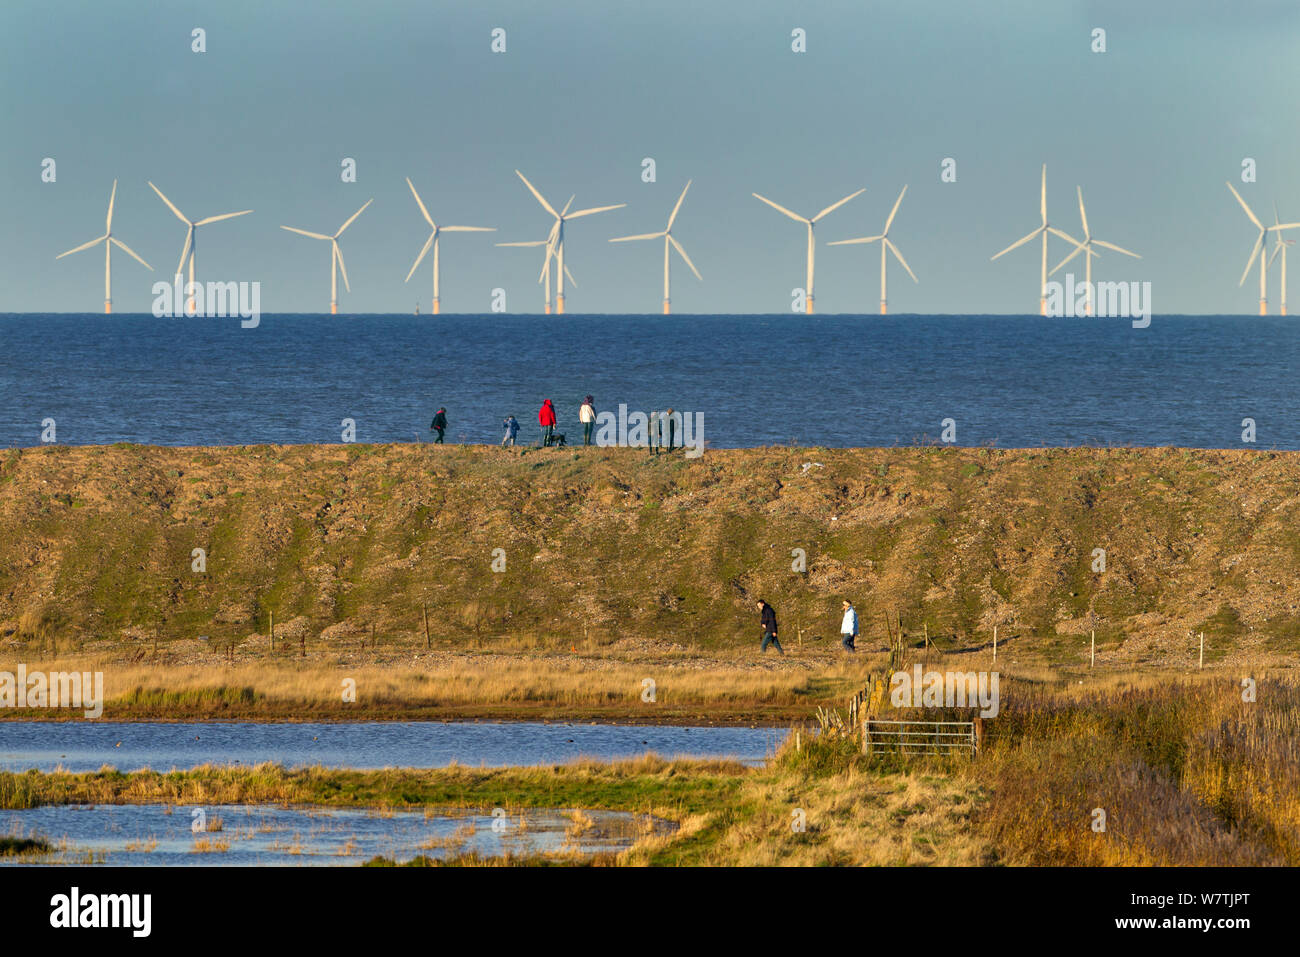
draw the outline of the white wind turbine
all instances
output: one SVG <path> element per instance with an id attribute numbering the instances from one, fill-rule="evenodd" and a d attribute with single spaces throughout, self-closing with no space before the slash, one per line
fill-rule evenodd
<path id="1" fill-rule="evenodd" d="M 832 242 L 828 244 L 832 246 L 856 244 L 868 244 L 877 241 L 881 241 L 881 270 L 880 315 L 887 315 L 886 254 L 887 250 L 893 254 L 915 282 L 919 282 L 897 248 L 888 237 L 889 230 L 908 187 L 905 184 L 887 220 L 881 235 Z"/>
<path id="2" fill-rule="evenodd" d="M 664 238 L 664 275 L 663 314 L 670 315 L 670 246 L 676 249 L 693 273 L 702 281 L 702 277 L 679 242 L 671 234 L 673 224 L 692 181 L 688 181 L 668 220 L 665 230 L 660 232 L 613 238 L 609 242 L 621 242 Z"/>
<path id="3" fill-rule="evenodd" d="M 564 224 L 569 220 L 623 207 L 627 204 L 619 204 L 589 208 L 570 213 L 567 204 L 562 212 L 557 213 L 539 192 L 520 171 L 516 170 L 518 176 L 533 195 L 548 213 L 554 217 L 555 221 L 547 241 L 548 247 L 548 256 L 545 269 L 549 266 L 549 258 L 553 253 L 557 260 L 556 283 L 556 310 L 558 314 L 564 314 L 564 281 L 566 274 L 564 263 Z"/>
<path id="4" fill-rule="evenodd" d="M 754 197 L 794 220 L 806 224 L 807 228 L 807 277 L 805 295 L 805 314 L 814 314 L 814 289 L 815 255 L 814 225 L 817 221 L 865 191 L 865 189 L 860 189 L 827 207 L 810 219 L 803 217 L 756 193 L 751 193 Z"/>
<path id="5" fill-rule="evenodd" d="M 425 220 L 431 228 L 432 232 L 416 259 L 405 281 L 409 281 L 431 245 L 433 250 L 433 291 L 432 314 L 440 314 L 440 277 L 439 240 L 441 232 L 471 232 L 494 231 L 496 228 L 460 226 L 439 226 L 435 224 L 408 176 L 406 180 Z"/>
<path id="6" fill-rule="evenodd" d="M 1086 315 L 1091 316 L 1093 312 L 1093 288 L 1091 278 L 1091 266 L 1093 257 L 1097 256 L 1092 247 L 1098 246 L 1112 250 L 1134 258 L 1143 258 L 1139 255 L 1108 242 L 1091 237 L 1082 195 L 1081 187 L 1077 187 L 1082 226 L 1084 237 L 1083 242 L 1050 272 L 1054 274 L 1081 252 L 1085 253 L 1086 268 L 1085 289 L 1087 298 Z"/>
<path id="7" fill-rule="evenodd" d="M 330 308 L 331 314 L 337 314 L 337 275 L 341 270 L 346 290 L 350 292 L 350 286 L 338 239 L 342 234 L 361 214 L 373 201 L 372 197 L 346 221 L 333 236 L 311 232 L 297 228 L 282 225 L 280 228 L 312 238 L 331 242 L 331 285 Z"/>
<path id="8" fill-rule="evenodd" d="M 112 314 L 111 279 L 111 246 L 116 245 L 152 271 L 152 267 L 124 243 L 112 235 L 111 227 L 117 181 L 114 179 L 110 197 L 106 221 L 106 232 L 101 236 L 55 257 L 58 259 L 92 247 L 102 241 L 105 245 L 105 293 L 104 310 L 105 314 Z"/>
<path id="9" fill-rule="evenodd" d="M 1276 205 L 1274 205 L 1276 240 L 1275 246 L 1269 258 L 1269 264 L 1281 253 L 1281 270 L 1280 274 L 1281 290 L 1280 315 L 1287 316 L 1287 274 L 1286 270 L 1287 254 L 1287 246 L 1294 244 L 1296 240 L 1287 240 L 1282 238 L 1281 230 L 1285 228 L 1279 222 Z"/>
<path id="10" fill-rule="evenodd" d="M 197 227 L 250 213 L 254 210 L 247 210 L 204 218 L 198 221 L 191 221 L 181 213 L 177 207 L 150 181 L 148 185 L 154 190 L 173 213 L 188 227 L 185 241 L 176 273 L 177 277 L 182 276 L 188 258 L 189 268 L 188 281 L 191 292 L 195 287 L 196 231 Z M 187 298 L 186 311 L 191 314 L 194 310 L 194 299 L 191 293 Z"/>
<path id="11" fill-rule="evenodd" d="M 549 235 L 547 239 L 533 241 L 498 243 L 494 245 L 501 247 L 529 247 L 546 246 L 544 264 L 538 282 L 544 286 L 544 304 L 545 314 L 549 315 L 552 311 L 551 300 L 551 264 L 556 254 L 551 242 Z M 577 284 L 567 266 L 563 270 L 569 282 L 576 288 Z M 573 201 L 572 195 L 563 210 L 566 211 Z"/>
<path id="12" fill-rule="evenodd" d="M 1047 216 L 1046 193 L 1046 168 L 1045 163 L 1042 168 L 1042 174 L 1040 206 L 1041 224 L 1035 230 L 992 257 L 991 261 L 995 260 L 1018 247 L 1041 235 L 1042 239 L 1040 286 L 1040 315 L 1046 315 L 1046 298 L 1048 242 L 1048 232 L 1073 244 L 1077 247 L 1081 245 L 1077 240 L 1049 224 Z"/>
<path id="13" fill-rule="evenodd" d="M 1258 255 L 1260 263 L 1259 315 L 1267 315 L 1267 293 L 1266 280 L 1268 256 L 1260 254 L 1265 242 L 1268 232 L 1276 232 L 1279 236 L 1282 231 L 1300 227 L 1300 223 L 1279 224 L 1269 227 L 1264 227 L 1258 218 L 1230 182 L 1224 182 L 1230 190 L 1259 232 L 1251 256 L 1239 281 L 1239 286 L 1243 285 Z"/>

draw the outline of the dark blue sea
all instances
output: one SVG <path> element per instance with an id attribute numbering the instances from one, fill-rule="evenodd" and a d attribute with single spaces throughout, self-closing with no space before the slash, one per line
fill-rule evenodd
<path id="1" fill-rule="evenodd" d="M 773 445 L 890 446 L 937 440 L 947 417 L 955 420 L 957 444 L 1007 447 L 1100 445 L 1242 447 L 1242 419 L 1255 419 L 1259 448 L 1300 449 L 1300 320 L 1277 317 L 1154 317 L 1144 330 L 1123 319 L 1046 319 L 1037 317 L 793 316 L 263 316 L 258 327 L 245 330 L 237 319 L 0 314 L 0 446 L 39 445 L 43 419 L 54 418 L 59 444 L 143 443 L 173 445 L 340 442 L 343 419 L 353 419 L 359 442 L 427 442 L 433 411 L 446 406 L 451 442 L 497 442 L 502 417 L 513 413 L 525 427 L 520 438 L 535 441 L 537 407 L 548 397 L 555 401 L 562 431 L 576 435 L 578 404 L 590 392 L 599 411 L 673 409 L 704 414 L 704 437 L 712 448 Z"/>

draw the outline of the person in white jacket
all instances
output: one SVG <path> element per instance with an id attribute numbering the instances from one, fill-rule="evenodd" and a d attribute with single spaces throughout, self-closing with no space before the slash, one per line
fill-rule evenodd
<path id="1" fill-rule="evenodd" d="M 855 640 L 859 632 L 859 625 L 856 611 L 850 600 L 844 598 L 842 605 L 844 612 L 841 628 L 842 640 L 842 647 L 851 653 L 856 651 Z"/>
<path id="2" fill-rule="evenodd" d="M 583 426 L 584 445 L 590 445 L 592 441 L 592 436 L 596 415 L 594 408 L 594 403 L 593 396 L 587 395 L 580 408 L 579 415 L 580 421 Z"/>

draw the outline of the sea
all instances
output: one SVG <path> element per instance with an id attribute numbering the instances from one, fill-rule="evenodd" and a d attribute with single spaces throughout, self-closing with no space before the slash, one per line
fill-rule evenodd
<path id="1" fill-rule="evenodd" d="M 550 397 L 569 441 L 580 435 L 578 406 L 589 393 L 598 412 L 673 410 L 698 415 L 708 448 L 780 446 L 900 446 L 947 441 L 963 446 L 1027 447 L 1142 446 L 1300 449 L 1300 321 L 1286 317 L 1154 316 L 1144 329 L 1125 319 L 1021 316 L 583 315 L 265 315 L 250 329 L 237 318 L 156 318 L 152 315 L 0 314 L 0 447 L 134 443 L 180 446 L 277 443 L 428 442 L 433 412 L 446 407 L 449 443 L 498 443 L 502 418 L 513 413 L 522 425 L 520 441 L 536 441 L 538 408 Z"/>

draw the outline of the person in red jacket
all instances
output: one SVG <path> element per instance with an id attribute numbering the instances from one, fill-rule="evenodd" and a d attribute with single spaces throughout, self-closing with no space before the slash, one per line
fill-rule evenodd
<path id="1" fill-rule="evenodd" d="M 543 404 L 539 411 L 538 417 L 541 428 L 541 444 L 544 448 L 549 445 L 557 420 L 552 401 L 548 398 Z"/>

